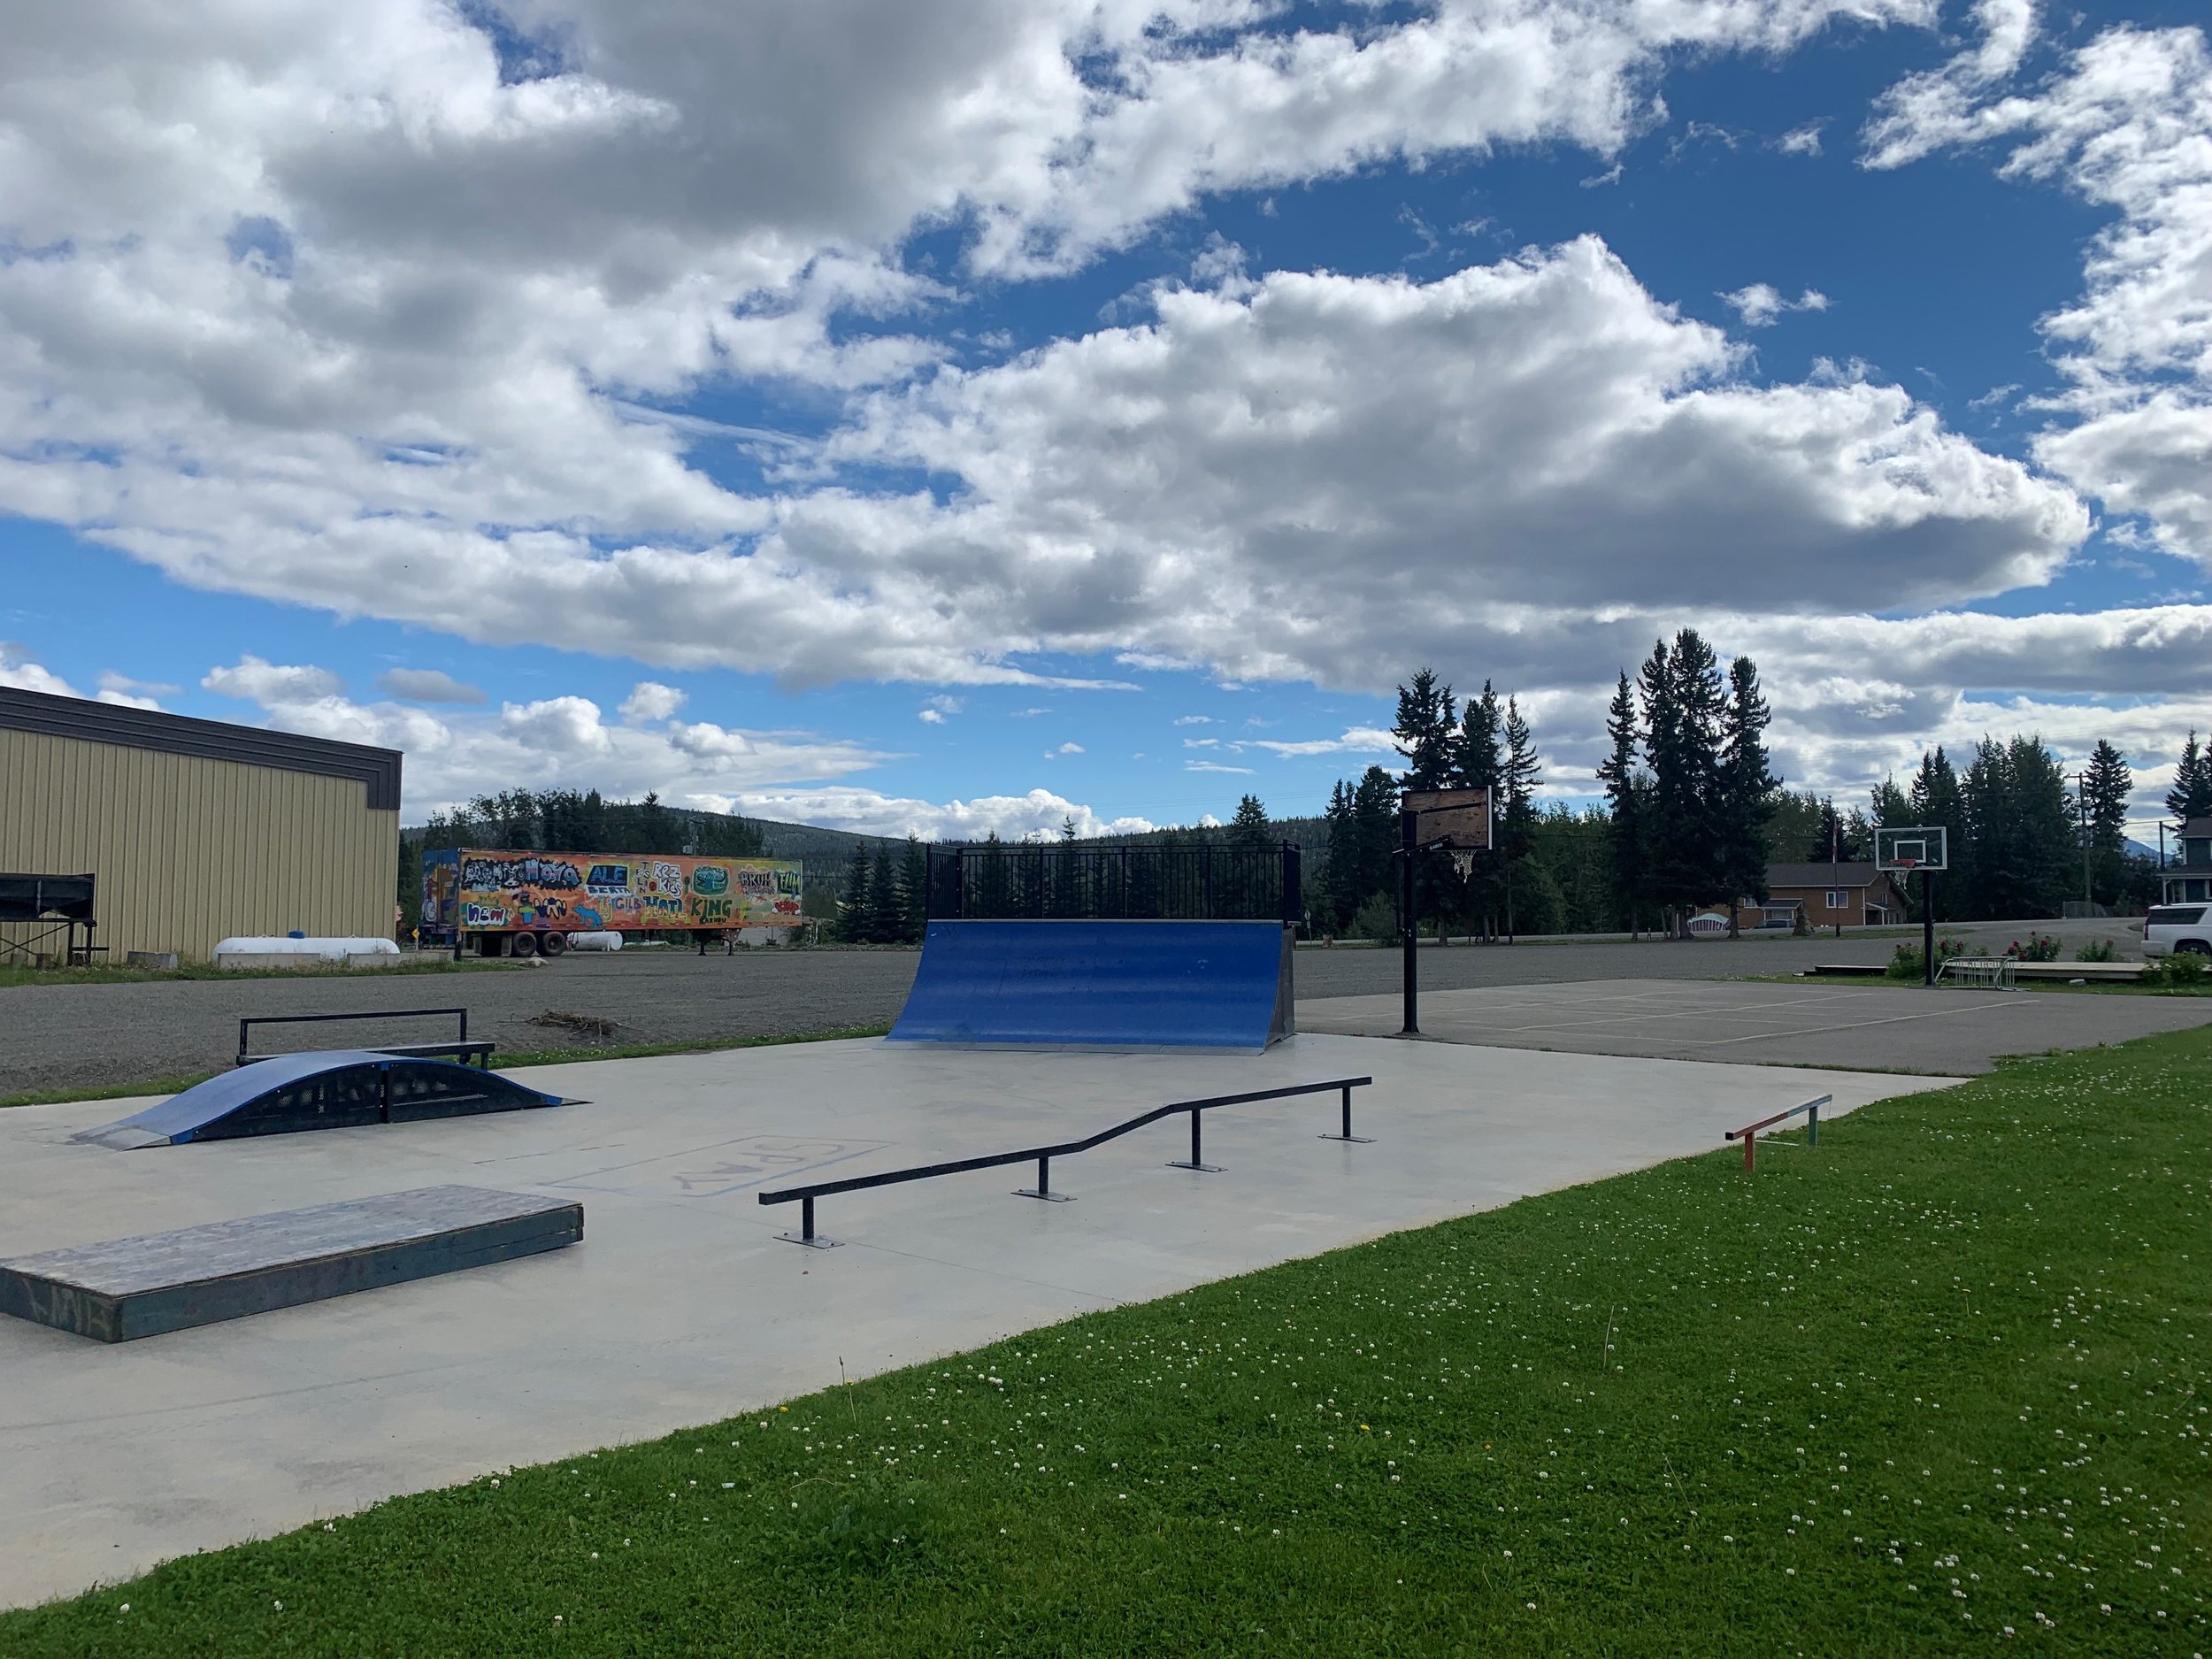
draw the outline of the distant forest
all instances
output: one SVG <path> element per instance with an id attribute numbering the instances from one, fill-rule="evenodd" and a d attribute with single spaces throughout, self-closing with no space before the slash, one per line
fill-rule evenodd
<path id="1" fill-rule="evenodd" d="M 1909 780 L 1877 785 L 1863 807 L 1787 787 L 1771 773 L 1763 736 L 1770 717 L 1752 659 L 1739 657 L 1725 669 L 1695 630 L 1685 629 L 1618 684 L 1607 721 L 1610 751 L 1597 772 L 1606 804 L 1577 810 L 1535 799 L 1541 767 L 1535 734 L 1510 694 L 1501 698 L 1490 684 L 1463 702 L 1427 668 L 1400 687 L 1394 737 L 1404 769 L 1374 767 L 1337 784 L 1324 814 L 1274 818 L 1248 793 L 1230 823 L 1110 838 L 1135 844 L 1295 844 L 1302 849 L 1306 930 L 1317 937 L 1397 938 L 1398 795 L 1403 788 L 1487 784 L 1496 803 L 1496 848 L 1462 881 L 1441 856 L 1422 859 L 1416 901 L 1422 929 L 1487 935 L 1680 930 L 1694 908 L 1764 899 L 1769 863 L 1868 860 L 1877 827 L 1939 824 L 1949 831 L 1951 868 L 1936 887 L 1939 921 L 2054 918 L 2071 900 L 2136 911 L 2158 899 L 2157 860 L 2130 849 L 2124 827 L 2134 780 L 2124 757 L 2102 740 L 2075 780 L 2037 734 L 1982 738 L 1960 768 L 1940 746 L 1926 752 Z M 849 942 L 914 942 L 921 935 L 923 864 L 920 843 L 729 816 L 583 791 L 518 789 L 481 796 L 402 837 L 398 896 L 409 926 L 418 918 L 421 849 L 467 846 L 804 858 L 810 866 L 805 910 Z M 2212 815 L 2212 757 L 2188 733 L 2166 806 L 2176 820 Z M 1079 841 L 1071 819 L 1057 839 Z"/>

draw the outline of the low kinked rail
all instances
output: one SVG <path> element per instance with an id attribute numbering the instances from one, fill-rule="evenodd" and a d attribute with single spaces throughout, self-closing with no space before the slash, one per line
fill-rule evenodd
<path id="1" fill-rule="evenodd" d="M 1319 1138 L 1363 1145 L 1372 1140 L 1352 1133 L 1352 1089 L 1372 1084 L 1371 1077 L 1363 1076 L 1169 1103 L 1082 1139 L 1050 1145 L 764 1192 L 757 1196 L 764 1206 L 797 1202 L 802 1205 L 801 1231 L 779 1235 L 782 1240 L 819 1249 L 838 1242 L 816 1233 L 814 1201 L 822 1196 L 1034 1161 L 1038 1167 L 1036 1187 L 1017 1190 L 1017 1195 L 1050 1202 L 1068 1202 L 1070 1195 L 1052 1191 L 1049 1185 L 1050 1160 L 1081 1153 L 1179 1112 L 1190 1115 L 1190 1158 L 1171 1161 L 1169 1167 L 1213 1173 L 1221 1168 L 1202 1161 L 1201 1126 L 1202 1112 L 1221 1107 L 1336 1091 L 1341 1095 L 1340 1132 Z"/>
<path id="2" fill-rule="evenodd" d="M 281 1056 L 275 1054 L 255 1055 L 249 1052 L 250 1028 L 257 1025 L 278 1024 L 303 1024 L 447 1017 L 457 1017 L 457 1036 L 454 1041 L 396 1045 L 377 1045 L 375 1052 L 424 1058 L 448 1057 L 467 1064 L 472 1059 L 487 1070 L 496 1043 L 488 1040 L 469 1041 L 467 1009 L 450 1008 L 242 1018 L 239 1021 L 236 1065 Z"/>

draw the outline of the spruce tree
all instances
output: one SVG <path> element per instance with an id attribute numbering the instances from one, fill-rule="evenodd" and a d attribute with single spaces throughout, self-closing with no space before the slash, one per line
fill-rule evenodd
<path id="1" fill-rule="evenodd" d="M 1407 761 L 1404 787 L 1432 791 L 1448 786 L 1453 772 L 1453 750 L 1458 705 L 1450 687 L 1440 682 L 1432 670 L 1423 666 L 1412 678 L 1411 684 L 1398 687 L 1397 718 L 1394 730 L 1397 750 Z"/>
<path id="2" fill-rule="evenodd" d="M 1344 933 L 1367 895 L 1359 887 L 1362 861 L 1357 822 L 1354 811 L 1354 787 L 1340 780 L 1333 788 L 1325 817 L 1327 841 L 1321 888 L 1325 900 L 1323 926 L 1332 935 Z"/>
<path id="3" fill-rule="evenodd" d="M 1491 681 L 1486 680 L 1479 697 L 1468 699 L 1452 750 L 1453 781 L 1461 786 L 1498 787 L 1502 780 L 1501 710 Z"/>
<path id="4" fill-rule="evenodd" d="M 2128 879 L 2125 828 L 2132 787 L 2132 774 L 2121 753 L 2107 741 L 2100 738 L 2084 771 L 2082 784 L 2082 808 L 2086 818 L 2092 867 L 2092 898 L 2108 906 L 2120 899 Z"/>
<path id="5" fill-rule="evenodd" d="M 926 930 L 928 869 L 927 849 L 918 839 L 910 834 L 904 850 L 900 871 L 899 888 L 902 922 L 900 937 L 907 942 L 920 943 Z"/>
<path id="6" fill-rule="evenodd" d="M 1939 746 L 1925 753 L 1908 792 L 1910 822 L 1920 826 L 1942 826 L 1946 832 L 1947 869 L 1935 879 L 1935 909 L 1939 922 L 1962 918 L 1968 914 L 1962 896 L 1969 857 L 1965 815 L 1959 779 L 1943 749 Z"/>
<path id="7" fill-rule="evenodd" d="M 1671 652 L 1660 642 L 1643 669 L 1647 755 L 1653 778 L 1650 862 L 1653 893 L 1661 903 L 1682 910 L 1710 897 L 1720 881 L 1718 834 L 1714 809 L 1718 793 L 1720 730 L 1724 702 L 1716 656 L 1695 629 L 1679 631 Z"/>
<path id="8" fill-rule="evenodd" d="M 2177 827 L 2191 819 L 2212 815 L 2212 757 L 2200 750 L 2196 731 L 2189 730 L 2177 770 L 2174 784 L 2164 799 L 2167 809 L 2176 821 Z"/>
<path id="9" fill-rule="evenodd" d="M 1371 765 L 1362 777 L 1353 796 L 1352 810 L 1356 829 L 1359 860 L 1355 888 L 1361 895 L 1352 912 L 1354 918 L 1378 895 L 1394 902 L 1397 887 L 1395 855 L 1400 844 L 1400 803 L 1397 782 L 1383 767 Z"/>
<path id="10" fill-rule="evenodd" d="M 870 879 L 867 911 L 867 936 L 872 942 L 888 944 L 900 942 L 905 931 L 905 904 L 890 842 L 878 843 Z"/>
<path id="11" fill-rule="evenodd" d="M 1852 863 L 1860 861 L 1865 851 L 1863 835 L 1856 831 L 1851 820 L 1838 811 L 1832 799 L 1821 802 L 1818 820 L 1813 837 L 1802 856 L 1808 862 Z"/>
<path id="12" fill-rule="evenodd" d="M 1763 906 L 1768 898 L 1766 826 L 1774 811 L 1774 797 L 1781 780 L 1771 772 L 1764 735 L 1772 716 L 1759 683 L 1755 662 L 1741 655 L 1731 664 L 1728 697 L 1723 716 L 1716 818 L 1719 875 L 1729 901 L 1731 938 L 1740 933 L 1737 900 L 1747 895 Z"/>
<path id="13" fill-rule="evenodd" d="M 1453 783 L 1463 787 L 1487 787 L 1492 791 L 1494 830 L 1502 826 L 1503 805 L 1502 713 L 1492 683 L 1486 679 L 1480 696 L 1468 698 L 1452 746 Z M 1448 866 L 1425 865 L 1421 872 L 1425 898 L 1450 894 L 1462 915 L 1485 918 L 1482 931 L 1487 935 L 1494 930 L 1490 919 L 1498 913 L 1504 886 L 1501 858 L 1479 858 L 1463 884 Z"/>
<path id="14" fill-rule="evenodd" d="M 1529 726 L 1518 711 L 1517 698 L 1508 697 L 1503 724 L 1505 751 L 1500 768 L 1502 803 L 1497 824 L 1496 859 L 1503 876 L 1507 938 L 1515 936 L 1514 880 L 1516 865 L 1527 860 L 1534 845 L 1535 818 L 1533 791 L 1541 776 L 1541 763 Z"/>
<path id="15" fill-rule="evenodd" d="M 1909 801 L 1904 791 L 1896 785 L 1893 777 L 1889 777 L 1871 789 L 1870 798 L 1870 815 L 1873 825 L 1879 828 L 1916 826 L 1917 821 L 1912 817 Z"/>
<path id="16" fill-rule="evenodd" d="M 1271 826 L 1264 807 L 1256 796 L 1248 793 L 1242 795 L 1229 827 L 1228 841 L 1231 845 L 1253 849 L 1265 849 L 1272 843 Z"/>
<path id="17" fill-rule="evenodd" d="M 2037 736 L 2015 736 L 2004 744 L 1985 736 L 1961 782 L 1968 849 L 1963 914 L 1970 918 L 1987 920 L 2032 919 L 2055 915 L 2071 890 L 2078 860 L 2074 817 L 2062 769 Z"/>
<path id="18" fill-rule="evenodd" d="M 1609 893 L 1619 911 L 1637 930 L 1640 910 L 1647 894 L 1644 782 L 1638 765 L 1640 733 L 1635 700 L 1626 672 L 1622 670 L 1607 716 L 1606 729 L 1611 748 L 1595 772 L 1608 801 L 1605 843 Z"/>
<path id="19" fill-rule="evenodd" d="M 865 942 L 872 913 L 872 888 L 870 860 L 864 847 L 856 847 L 849 861 L 836 933 L 841 941 L 849 943 Z"/>

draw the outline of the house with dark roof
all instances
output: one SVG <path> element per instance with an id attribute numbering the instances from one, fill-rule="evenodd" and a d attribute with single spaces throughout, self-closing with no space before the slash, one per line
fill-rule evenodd
<path id="1" fill-rule="evenodd" d="M 1777 862 L 1769 864 L 1767 877 L 1770 909 L 1795 905 L 1811 928 L 1899 925 L 1911 920 L 1914 913 L 1907 894 L 1891 872 L 1879 869 L 1872 863 Z"/>
<path id="2" fill-rule="evenodd" d="M 2212 901 L 2212 817 L 2194 817 L 2182 823 L 2178 835 L 2179 858 L 2162 872 L 2163 903 Z"/>

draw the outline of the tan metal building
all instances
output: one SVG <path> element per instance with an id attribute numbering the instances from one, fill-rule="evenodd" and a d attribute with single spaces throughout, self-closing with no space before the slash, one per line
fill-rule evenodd
<path id="1" fill-rule="evenodd" d="M 402 756 L 392 750 L 0 687 L 0 873 L 96 876 L 96 941 L 111 962 L 131 950 L 173 951 L 204 961 L 221 938 L 242 934 L 391 936 L 394 926 Z M 21 940 L 42 930 L 35 923 L 0 924 L 0 939 Z"/>

